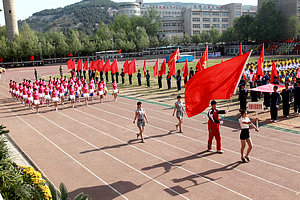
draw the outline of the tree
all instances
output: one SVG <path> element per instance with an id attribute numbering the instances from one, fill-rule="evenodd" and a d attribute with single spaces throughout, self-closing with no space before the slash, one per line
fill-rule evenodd
<path id="1" fill-rule="evenodd" d="M 293 38 L 298 38 L 300 34 L 300 24 L 298 19 L 297 16 L 291 16 L 289 19 L 288 28 L 289 26 L 289 36 Z"/>
<path id="2" fill-rule="evenodd" d="M 201 43 L 205 44 L 203 43 L 210 43 L 211 41 L 210 34 L 206 31 L 204 30 L 200 33 Z"/>
<path id="3" fill-rule="evenodd" d="M 185 33 L 187 34 L 184 34 L 184 36 L 182 40 L 182 43 L 185 45 L 189 45 L 192 41 L 192 40 L 189 34 Z"/>
<path id="4" fill-rule="evenodd" d="M 79 38 L 79 32 L 72 29 L 71 30 L 68 34 L 68 38 L 69 52 L 71 52 L 75 54 L 77 54 L 82 51 L 82 46 L 81 42 Z"/>
<path id="5" fill-rule="evenodd" d="M 150 41 L 150 47 L 158 47 L 159 45 L 159 41 L 157 37 L 158 36 L 155 36 L 151 38 Z"/>
<path id="6" fill-rule="evenodd" d="M 166 37 L 160 42 L 160 46 L 166 46 L 170 44 L 170 43 L 167 37 Z"/>
<path id="7" fill-rule="evenodd" d="M 28 58 L 31 56 L 38 55 L 39 55 L 40 49 L 39 44 L 39 40 L 36 34 L 35 33 L 29 26 L 26 22 L 24 22 L 21 28 L 19 35 L 20 45 L 22 49 L 23 53 L 23 57 Z"/>
<path id="8" fill-rule="evenodd" d="M 236 41 L 233 27 L 229 27 L 222 33 L 221 40 L 222 42 L 229 43 L 235 41 Z"/>
<path id="9" fill-rule="evenodd" d="M 145 22 L 144 26 L 150 38 L 157 36 L 157 34 L 161 29 L 162 25 L 160 17 L 160 15 L 158 15 L 157 11 L 150 7 L 148 11 L 144 17 L 145 21 Z"/>
<path id="10" fill-rule="evenodd" d="M 58 57 L 61 56 L 61 57 L 68 53 L 71 53 L 69 52 L 68 51 L 68 45 L 66 41 L 66 38 L 64 34 L 60 32 L 51 32 L 50 31 L 49 36 L 53 42 L 56 46 L 55 50 Z"/>
<path id="11" fill-rule="evenodd" d="M 201 43 L 201 38 L 199 34 L 198 33 L 192 36 L 192 43 L 196 45 L 197 45 Z"/>
<path id="12" fill-rule="evenodd" d="M 255 18 L 252 16 L 248 15 L 244 15 L 240 17 L 235 19 L 233 25 L 235 35 L 237 40 L 240 41 L 248 41 L 255 38 Z"/>
<path id="13" fill-rule="evenodd" d="M 211 30 L 209 32 L 210 40 L 213 45 L 215 45 L 220 41 L 221 35 L 219 30 L 213 26 Z"/>
<path id="14" fill-rule="evenodd" d="M 276 9 L 276 6 L 273 1 L 268 1 L 263 3 L 261 8 L 260 8 L 256 18 L 256 23 L 255 21 L 256 27 L 256 40 L 277 40 L 281 38 L 282 32 L 282 28 L 283 18 L 281 12 Z"/>
<path id="15" fill-rule="evenodd" d="M 136 31 L 135 32 L 136 37 L 135 38 L 135 44 L 138 51 L 139 49 L 139 51 L 144 49 L 148 47 L 149 47 L 150 43 L 149 38 L 147 34 L 146 29 L 143 27 L 137 27 Z"/>

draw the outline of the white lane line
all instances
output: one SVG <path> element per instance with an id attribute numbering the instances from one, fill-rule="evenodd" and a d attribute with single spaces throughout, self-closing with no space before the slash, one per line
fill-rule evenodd
<path id="1" fill-rule="evenodd" d="M 274 152 L 286 155 L 293 157 L 300 158 L 300 156 L 295 155 L 284 152 L 277 150 L 265 147 L 258 145 L 254 145 L 257 147 L 269 150 L 270 151 L 274 151 Z M 195 128 L 191 126 L 187 125 L 182 126 L 185 127 L 186 127 L 194 130 L 203 132 L 204 133 L 208 134 L 209 133 L 205 130 L 199 128 Z M 165 120 L 161 118 L 157 118 L 150 115 L 149 114 L 149 118 L 158 119 L 156 120 L 163 121 L 169 123 L 174 124 L 173 122 L 166 120 Z M 110 107 L 113 107 L 121 110 L 128 111 L 132 111 L 130 110 L 114 106 L 108 104 L 104 104 Z M 230 137 L 228 137 L 224 135 L 222 135 L 222 138 L 224 138 L 235 141 L 239 142 L 240 140 L 235 139 Z M 154 110 L 149 109 L 152 111 Z M 232 129 L 227 128 L 230 130 Z M 169 116 L 171 116 L 170 114 Z M 222 127 L 224 127 L 223 125 Z"/>
<path id="2" fill-rule="evenodd" d="M 28 123 L 22 118 L 20 117 L 4 105 L 2 103 L 0 104 L 4 107 L 19 119 L 22 121 L 32 129 L 35 131 L 46 140 L 49 142 L 66 155 L 83 168 L 99 180 L 110 188 L 124 199 L 128 199 L 125 196 L 118 191 L 105 181 L 81 163 L 66 152 L 56 144 L 48 138 L 35 128 Z M 0 93 L 3 94 L 1 91 Z"/>
<path id="3" fill-rule="evenodd" d="M 185 171 L 200 178 L 202 178 L 209 182 L 210 182 L 219 186 L 226 190 L 230 191 L 234 193 L 247 199 L 251 199 L 251 198 L 244 195 L 235 191 L 220 184 L 216 182 L 202 176 L 184 168 L 173 163 L 162 158 L 144 150 L 137 147 L 129 143 L 111 135 L 85 123 L 78 120 L 60 112 L 58 113 L 70 119 L 87 127 L 94 130 L 95 131 L 112 138 L 120 142 L 128 144 L 128 146 L 129 146 L 142 152 L 158 159 L 162 161 Z M 106 122 L 124 129 L 132 132 L 136 132 L 135 131 L 123 127 L 111 122 L 111 123 L 105 120 L 98 118 L 101 120 Z M 96 117 L 87 113 L 81 111 L 77 109 L 73 109 L 75 110 L 86 115 L 99 119 Z M 95 148 L 99 149 L 98 147 Z"/>
<path id="4" fill-rule="evenodd" d="M 298 143 L 291 142 L 275 138 L 268 136 L 259 135 L 261 136 L 259 137 L 265 138 L 269 140 L 273 140 L 278 141 L 284 143 L 290 144 L 298 146 L 300 146 L 300 144 Z M 151 111 L 166 115 L 170 115 L 169 116 L 171 115 L 168 113 L 153 109 L 150 109 Z M 187 120 L 198 122 L 202 119 L 200 118 L 201 119 L 190 118 L 184 118 Z M 282 133 L 286 133 L 278 130 L 272 129 L 266 127 L 262 127 L 262 128 L 267 129 L 274 131 L 276 131 Z M 123 105 L 128 105 L 132 106 L 132 104 L 127 103 L 123 102 L 119 102 L 119 101 L 116 103 L 125 104 Z M 225 126 L 222 126 L 225 128 L 231 130 L 231 129 Z M 147 104 L 152 105 L 154 104 L 152 104 L 146 102 Z M 289 133 L 289 134 L 296 135 L 296 134 Z M 122 99 L 126 99 L 128 98 L 124 98 Z M 187 125 L 182 125 L 185 126 Z M 231 120 L 230 122 L 232 122 Z"/>
<path id="5" fill-rule="evenodd" d="M 292 192 L 297 192 L 294 190 L 289 188 L 282 185 L 278 184 L 274 182 L 260 177 L 250 173 L 234 168 L 236 169 L 232 169 L 248 175 L 254 177 L 258 179 L 269 183 L 277 186 L 283 188 Z M 156 141 L 167 145 L 185 152 L 192 154 L 192 155 L 196 154 L 195 152 L 191 152 L 189 151 L 176 146 L 151 137 L 149 136 L 147 136 Z M 105 110 L 99 109 L 93 106 L 88 106 L 100 111 L 106 112 L 112 115 L 118 116 L 118 117 L 126 119 L 132 121 L 132 119 L 122 116 L 110 112 Z M 227 165 L 209 158 L 199 155 L 199 156 L 197 155 L 199 158 L 203 158 L 215 163 L 219 164 L 220 165 L 225 166 Z M 112 124 L 116 126 L 119 126 L 119 125 L 112 122 L 107 121 L 98 117 L 91 115 L 81 111 L 83 113 L 90 116 Z M 169 132 L 169 131 L 149 124 L 147 125 L 163 131 L 165 132 Z M 132 132 L 136 132 L 136 131 L 120 126 L 124 129 L 128 130 Z M 79 111 L 78 109 L 77 111 Z"/>

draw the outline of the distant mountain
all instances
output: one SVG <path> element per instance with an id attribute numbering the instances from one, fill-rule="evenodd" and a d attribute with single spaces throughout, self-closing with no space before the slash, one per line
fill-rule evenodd
<path id="1" fill-rule="evenodd" d="M 62 31 L 66 31 L 71 28 L 85 32 L 89 34 L 93 33 L 97 28 L 101 21 L 106 24 L 112 23 L 113 19 L 113 14 L 118 8 L 118 4 L 110 0 L 81 0 L 83 1 L 61 8 L 44 10 L 33 14 L 32 16 L 27 19 L 23 21 L 18 21 L 19 25 L 25 21 L 29 24 L 31 28 L 37 31 L 44 32 L 52 30 L 56 31 L 58 30 Z"/>

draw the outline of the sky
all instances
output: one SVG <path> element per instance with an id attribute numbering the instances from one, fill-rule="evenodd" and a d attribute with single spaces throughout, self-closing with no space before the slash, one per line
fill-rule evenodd
<path id="1" fill-rule="evenodd" d="M 15 0 L 17 17 L 18 20 L 23 20 L 29 17 L 34 13 L 45 9 L 49 9 L 67 6 L 68 5 L 81 1 L 82 0 Z M 231 3 L 243 3 L 243 5 L 257 5 L 257 0 L 209 0 L 211 1 L 203 0 L 144 0 L 145 3 L 160 2 L 174 2 L 195 3 L 206 3 L 221 5 Z M 1 26 L 5 24 L 4 15 L 3 11 L 0 14 L 0 24 Z M 116 2 L 125 2 L 129 1 L 130 2 L 135 1 L 133 0 L 113 0 Z M 3 10 L 3 3 L 0 3 L 0 9 Z"/>

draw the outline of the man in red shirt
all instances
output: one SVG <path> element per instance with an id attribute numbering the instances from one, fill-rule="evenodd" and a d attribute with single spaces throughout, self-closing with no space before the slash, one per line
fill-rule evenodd
<path id="1" fill-rule="evenodd" d="M 208 150 L 209 152 L 213 152 L 212 147 L 212 141 L 214 137 L 216 138 L 217 148 L 217 153 L 223 153 L 223 151 L 221 149 L 221 143 L 220 128 L 220 124 L 223 124 L 223 121 L 220 121 L 219 118 L 219 114 L 224 114 L 227 112 L 224 110 L 218 110 L 217 107 L 217 102 L 213 100 L 212 102 L 211 100 L 211 108 L 208 113 L 208 119 L 209 117 L 208 124 L 209 137 L 208 142 Z"/>

